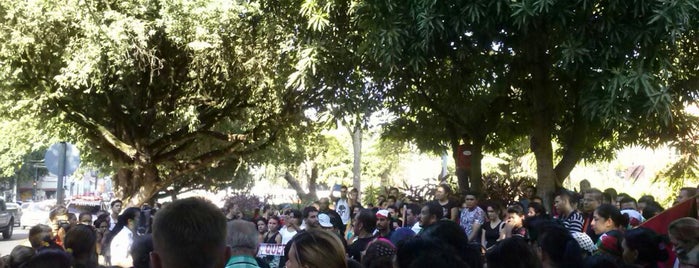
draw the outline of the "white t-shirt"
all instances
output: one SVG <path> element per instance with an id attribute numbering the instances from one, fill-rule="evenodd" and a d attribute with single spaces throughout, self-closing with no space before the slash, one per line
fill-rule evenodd
<path id="1" fill-rule="evenodd" d="M 343 199 L 341 198 L 337 200 L 335 207 L 336 212 L 339 214 L 344 225 L 345 225 L 349 222 L 350 218 L 350 208 L 347 199 Z"/>
<path id="2" fill-rule="evenodd" d="M 279 232 L 282 236 L 282 244 L 287 244 L 297 233 L 297 231 L 289 231 L 287 227 L 285 225 Z"/>
<path id="3" fill-rule="evenodd" d="M 132 263 L 130 252 L 133 242 L 133 232 L 125 226 L 112 240 L 110 244 L 111 262 L 114 265 L 118 265 L 122 263 Z"/>

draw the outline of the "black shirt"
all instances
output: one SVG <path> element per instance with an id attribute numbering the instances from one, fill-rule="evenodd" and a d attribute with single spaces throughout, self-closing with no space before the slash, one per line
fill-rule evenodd
<path id="1" fill-rule="evenodd" d="M 349 255 L 349 257 L 359 262 L 361 262 L 361 254 L 367 247 L 369 243 L 375 239 L 375 237 L 371 236 L 372 237 L 363 238 L 359 238 L 353 243 L 347 247 L 347 252 Z"/>

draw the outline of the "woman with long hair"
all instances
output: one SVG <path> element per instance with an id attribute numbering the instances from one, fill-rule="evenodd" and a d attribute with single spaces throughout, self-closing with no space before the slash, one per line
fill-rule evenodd
<path id="1" fill-rule="evenodd" d="M 680 267 L 699 267 L 699 220 L 689 217 L 684 217 L 671 222 L 668 228 L 668 235 L 670 240 L 674 246 L 673 249 L 677 256 L 676 264 Z"/>
<path id="2" fill-rule="evenodd" d="M 258 233 L 258 239 L 260 243 L 264 243 L 265 234 L 266 234 L 268 230 L 267 223 L 267 219 L 260 217 L 258 217 L 255 221 L 256 226 Z"/>
<path id="3" fill-rule="evenodd" d="M 106 243 L 106 247 L 109 248 L 110 257 L 109 261 L 112 266 L 130 267 L 133 263 L 130 252 L 134 237 L 137 235 L 138 220 L 140 217 L 140 208 L 131 207 L 126 209 L 118 216 L 116 225 L 114 227 L 107 237 Z"/>
<path id="4" fill-rule="evenodd" d="M 625 233 L 625 237 L 622 243 L 623 253 L 623 261 L 627 264 L 635 266 L 633 267 L 654 268 L 658 267 L 657 263 L 668 259 L 668 254 L 666 250 L 666 238 L 649 229 L 642 227 L 629 230 Z"/>
<path id="5" fill-rule="evenodd" d="M 324 268 L 328 267 L 339 268 L 347 268 L 347 262 L 345 256 L 345 251 L 341 241 L 337 235 L 324 230 L 309 229 L 304 232 L 299 233 L 291 242 L 292 244 L 288 253 L 288 259 L 286 262 L 286 268 L 298 268 L 302 267 L 309 268 Z"/>
<path id="6" fill-rule="evenodd" d="M 451 221 L 457 222 L 459 215 L 459 211 L 460 205 L 452 199 L 452 191 L 448 184 L 440 184 L 437 188 L 435 192 L 435 199 L 441 207 L 443 211 L 443 219 L 453 220 Z"/>
<path id="7" fill-rule="evenodd" d="M 95 244 L 96 246 L 97 236 L 93 227 L 89 225 L 77 225 L 70 228 L 65 237 L 64 246 L 67 252 L 71 254 L 73 257 L 74 262 L 73 267 L 78 268 L 96 268 L 98 264 Z"/>
<path id="8" fill-rule="evenodd" d="M 602 204 L 594 211 L 593 218 L 591 225 L 595 233 L 600 236 L 597 242 L 598 253 L 608 254 L 621 260 L 623 250 L 621 243 L 623 239 L 623 231 L 629 222 L 628 218 L 621 214 L 620 210 L 616 206 L 609 204 Z"/>
<path id="9" fill-rule="evenodd" d="M 501 220 L 502 211 L 502 207 L 498 204 L 496 202 L 492 202 L 486 206 L 486 212 L 488 221 L 484 223 L 481 239 L 481 245 L 487 249 L 493 246 L 499 240 L 504 239 L 505 234 L 501 231 L 504 227 L 505 223 Z"/>
<path id="10" fill-rule="evenodd" d="M 279 231 L 280 218 L 276 216 L 270 216 L 267 222 L 267 232 L 265 233 L 261 242 L 268 244 L 282 244 L 282 237 Z M 280 256 L 267 256 L 263 259 L 272 267 L 278 267 L 280 262 Z"/>

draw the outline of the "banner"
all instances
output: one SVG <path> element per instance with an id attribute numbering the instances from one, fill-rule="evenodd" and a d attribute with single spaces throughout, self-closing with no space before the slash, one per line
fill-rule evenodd
<path id="1" fill-rule="evenodd" d="M 273 244 L 261 243 L 259 247 L 258 254 L 258 256 L 262 257 L 265 256 L 284 256 L 284 253 L 285 245 L 281 244 Z"/>
<path id="2" fill-rule="evenodd" d="M 697 217 L 696 198 L 699 198 L 698 194 L 674 206 L 647 220 L 640 225 L 640 227 L 644 227 L 652 230 L 659 234 L 667 235 L 668 231 L 668 227 L 671 222 L 682 217 Z M 671 244 L 666 247 L 669 257 L 662 267 L 673 267 L 676 255 L 672 250 L 672 246 Z"/>

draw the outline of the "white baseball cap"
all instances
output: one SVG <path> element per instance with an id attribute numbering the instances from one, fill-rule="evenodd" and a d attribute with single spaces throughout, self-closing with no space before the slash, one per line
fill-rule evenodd
<path id="1" fill-rule="evenodd" d="M 321 227 L 329 228 L 333 227 L 333 224 L 331 222 L 329 215 L 325 214 L 326 213 L 322 213 L 318 215 L 318 220 Z"/>

